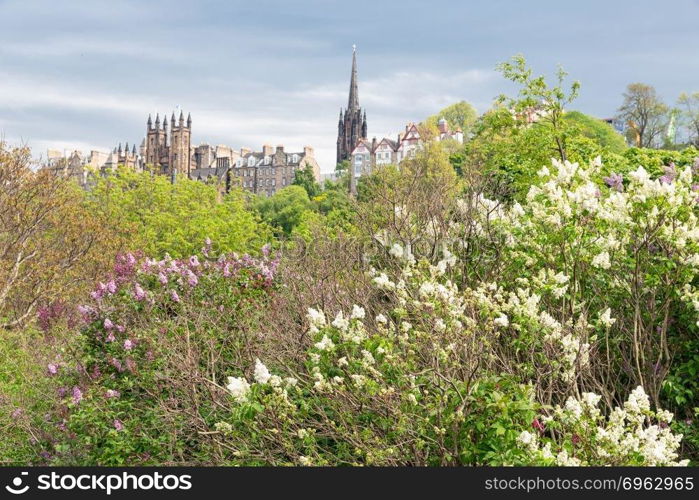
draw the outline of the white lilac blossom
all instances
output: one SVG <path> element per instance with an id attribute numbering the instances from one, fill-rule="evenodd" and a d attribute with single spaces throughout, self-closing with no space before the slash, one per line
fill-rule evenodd
<path id="1" fill-rule="evenodd" d="M 612 318 L 611 317 L 611 309 L 607 307 L 600 315 L 600 321 L 604 326 L 608 328 L 612 326 L 616 321 L 616 319 Z"/>
<path id="2" fill-rule="evenodd" d="M 332 350 L 335 346 L 331 338 L 326 335 L 324 335 L 322 339 L 314 345 L 318 350 L 323 351 Z"/>
<path id="3" fill-rule="evenodd" d="M 365 309 L 355 304 L 353 307 L 351 314 L 351 319 L 364 319 L 365 317 Z"/>
<path id="4" fill-rule="evenodd" d="M 552 438 L 547 438 L 543 446 L 536 436 L 524 430 L 517 439 L 519 443 L 535 462 L 564 466 L 591 465 L 604 462 L 611 465 L 684 466 L 688 464 L 688 460 L 679 460 L 678 451 L 682 436 L 673 433 L 667 425 L 672 419 L 672 413 L 661 409 L 652 412 L 648 397 L 640 386 L 633 390 L 623 407 L 616 407 L 607 418 L 598 409 L 601 396 L 591 393 L 583 393 L 581 400 L 569 397 L 564 407 L 557 407 L 554 412 L 555 416 L 548 416 L 541 419 L 549 426 L 553 420 L 560 420 L 558 433 Z M 647 417 L 653 417 L 664 425 L 648 423 Z M 575 458 L 572 448 L 576 447 Z"/>
<path id="5" fill-rule="evenodd" d="M 270 372 L 267 368 L 260 360 L 256 358 L 255 361 L 254 373 L 254 377 L 255 381 L 261 384 L 266 384 L 270 380 L 271 376 Z"/>
<path id="6" fill-rule="evenodd" d="M 250 385 L 246 379 L 242 377 L 228 377 L 228 383 L 226 387 L 233 397 L 236 402 L 241 403 L 246 401 L 248 394 L 250 390 Z"/>

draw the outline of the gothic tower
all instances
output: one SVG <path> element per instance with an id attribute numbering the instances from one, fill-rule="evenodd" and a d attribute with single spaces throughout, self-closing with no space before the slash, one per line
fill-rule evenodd
<path id="1" fill-rule="evenodd" d="M 356 61 L 356 47 L 353 45 L 353 52 L 351 78 L 349 93 L 348 105 L 345 111 L 341 110 L 338 125 L 337 154 L 337 164 L 349 158 L 351 153 L 359 140 L 367 138 L 367 132 L 366 113 L 360 108 L 358 98 L 357 64 Z"/>
<path id="2" fill-rule="evenodd" d="M 185 124 L 183 112 L 180 111 L 179 121 L 176 125 L 174 113 L 172 113 L 170 130 L 171 136 L 169 155 L 169 160 L 170 172 L 182 176 L 188 177 L 191 169 L 191 117 L 190 113 Z"/>
<path id="3" fill-rule="evenodd" d="M 146 164 L 156 167 L 160 170 L 163 167 L 161 162 L 165 153 L 167 150 L 167 131 L 166 127 L 167 117 L 164 118 L 163 128 L 161 130 L 159 114 L 157 114 L 154 128 L 150 114 L 147 123 L 147 132 L 145 148 L 145 160 Z"/>

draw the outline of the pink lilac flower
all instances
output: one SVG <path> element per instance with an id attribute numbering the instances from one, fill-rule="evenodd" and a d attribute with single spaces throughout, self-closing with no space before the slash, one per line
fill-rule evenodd
<path id="1" fill-rule="evenodd" d="M 158 276 L 159 282 L 163 285 L 167 284 L 168 283 L 168 279 L 166 275 L 162 272 L 160 272 Z"/>
<path id="2" fill-rule="evenodd" d="M 134 347 L 134 343 L 129 339 L 126 339 L 124 342 L 123 346 L 125 350 L 130 350 Z"/>
<path id="3" fill-rule="evenodd" d="M 117 290 L 117 286 L 115 281 L 113 280 L 111 280 L 107 283 L 106 288 L 108 293 L 110 294 L 114 294 Z"/>
<path id="4" fill-rule="evenodd" d="M 197 267 L 201 264 L 200 263 L 197 256 L 195 255 L 194 255 L 189 258 L 189 265 L 193 267 Z"/>
<path id="5" fill-rule="evenodd" d="M 72 390 L 72 400 L 73 404 L 79 404 L 80 402 L 83 398 L 83 394 L 79 387 L 75 386 L 74 386 Z"/>
<path id="6" fill-rule="evenodd" d="M 114 342 L 116 339 L 113 332 L 110 332 L 106 338 L 105 340 L 107 343 Z"/>
<path id="7" fill-rule="evenodd" d="M 623 191 L 623 175 L 619 174 L 612 173 L 610 176 L 603 179 L 606 184 L 611 188 L 619 192 Z"/>
<path id="8" fill-rule="evenodd" d="M 136 370 L 136 362 L 130 357 L 126 359 L 126 368 L 132 373 L 134 373 Z"/>
<path id="9" fill-rule="evenodd" d="M 136 283 L 134 287 L 134 298 L 139 301 L 143 300 L 146 296 L 146 293 L 142 287 L 137 283 Z"/>
<path id="10" fill-rule="evenodd" d="M 119 372 L 123 372 L 123 366 L 121 362 L 116 358 L 112 358 L 110 361 L 110 364 Z"/>
<path id="11" fill-rule="evenodd" d="M 122 325 L 116 325 L 116 328 L 118 332 L 123 333 L 125 331 L 125 327 Z"/>
<path id="12" fill-rule="evenodd" d="M 114 427 L 117 431 L 121 431 L 124 429 L 124 425 L 123 424 L 119 419 L 115 419 L 113 422 Z"/>
<path id="13" fill-rule="evenodd" d="M 49 363 L 47 367 L 47 371 L 49 376 L 53 376 L 57 374 L 58 372 L 58 367 L 56 364 L 50 363 Z"/>
<path id="14" fill-rule="evenodd" d="M 66 387 L 59 387 L 57 391 L 58 396 L 61 398 L 65 397 L 68 391 Z"/>
<path id="15" fill-rule="evenodd" d="M 180 300 L 179 296 L 175 290 L 172 290 L 171 293 L 171 297 L 174 302 L 180 302 Z"/>
<path id="16" fill-rule="evenodd" d="M 672 163 L 668 166 L 663 166 L 664 174 L 658 179 L 663 183 L 669 184 L 672 183 L 676 176 L 676 172 L 674 163 Z"/>
<path id="17" fill-rule="evenodd" d="M 197 277 L 193 272 L 188 270 L 187 275 L 188 282 L 190 286 L 195 287 L 198 283 L 198 279 Z"/>
<path id="18" fill-rule="evenodd" d="M 11 414 L 11 416 L 14 420 L 15 419 L 19 418 L 23 413 L 23 411 L 21 408 L 16 408 Z"/>
<path id="19" fill-rule="evenodd" d="M 109 388 L 106 392 L 106 398 L 117 398 L 120 396 L 120 392 L 116 390 L 110 389 Z"/>
<path id="20" fill-rule="evenodd" d="M 103 325 L 106 330 L 111 330 L 114 326 L 113 322 L 108 318 L 106 318 Z"/>

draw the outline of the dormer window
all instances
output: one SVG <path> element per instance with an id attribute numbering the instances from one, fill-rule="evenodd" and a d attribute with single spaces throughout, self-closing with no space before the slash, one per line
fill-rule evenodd
<path id="1" fill-rule="evenodd" d="M 298 161 L 298 155 L 294 154 L 293 157 L 293 163 L 297 163 Z"/>
<path id="2" fill-rule="evenodd" d="M 270 164 L 270 158 L 269 156 L 265 156 L 264 162 L 267 166 L 268 165 Z"/>
<path id="3" fill-rule="evenodd" d="M 255 162 L 255 160 L 253 156 L 250 156 L 248 160 L 248 165 L 250 166 L 254 166 Z"/>

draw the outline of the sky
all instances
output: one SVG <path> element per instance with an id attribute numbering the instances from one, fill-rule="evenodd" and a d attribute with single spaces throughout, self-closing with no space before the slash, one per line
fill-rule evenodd
<path id="1" fill-rule="evenodd" d="M 674 104 L 680 92 L 699 92 L 699 0 L 543 1 L 377 1 L 266 0 L 228 1 L 134 0 L 88 1 L 0 0 L 0 134 L 10 144 L 28 143 L 36 157 L 45 156 L 47 149 L 108 151 L 121 142 L 141 144 L 149 113 L 171 114 L 177 108 L 191 113 L 193 122 L 192 143 L 223 144 L 260 150 L 263 144 L 284 145 L 290 151 L 313 145 L 323 172 L 334 170 L 338 112 L 347 103 L 353 43 L 357 46 L 360 104 L 367 112 L 369 137 L 395 136 L 409 121 L 419 121 L 456 101 L 467 100 L 483 113 L 501 92 L 512 94 L 517 89 L 494 70 L 498 63 L 523 53 L 537 74 L 552 75 L 559 64 L 581 85 L 581 95 L 572 107 L 597 117 L 613 117 L 627 84 L 638 81 L 654 85 L 667 104 Z"/>

